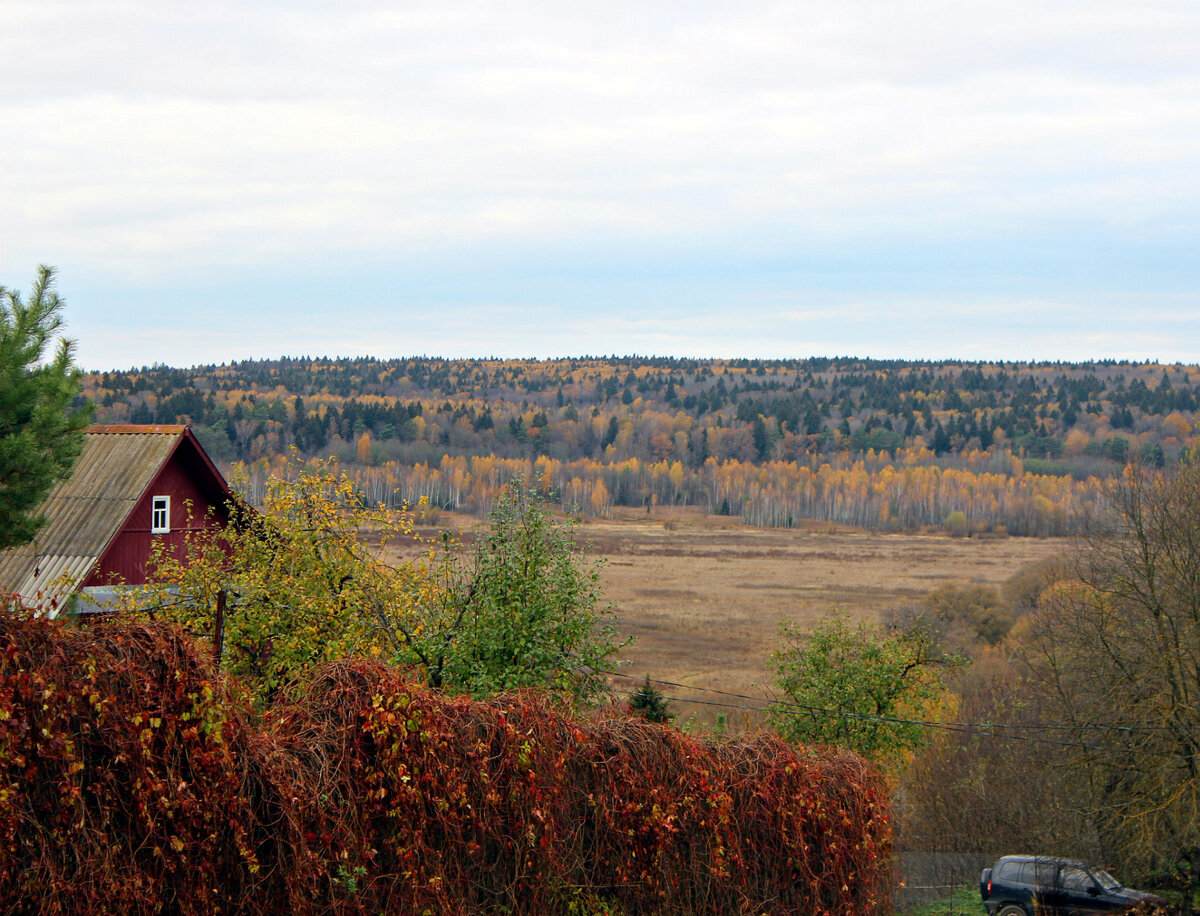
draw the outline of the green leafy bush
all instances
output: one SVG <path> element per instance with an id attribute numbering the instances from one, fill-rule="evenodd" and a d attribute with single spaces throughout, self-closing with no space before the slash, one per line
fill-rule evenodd
<path id="1" fill-rule="evenodd" d="M 919 627 L 887 633 L 874 631 L 861 624 L 854 628 L 838 617 L 829 617 L 804 633 L 789 625 L 784 626 L 785 645 L 774 655 L 778 685 L 784 696 L 771 706 L 770 717 L 780 734 L 796 742 L 835 745 L 848 748 L 883 765 L 891 765 L 926 742 L 926 730 L 920 721 L 927 707 L 938 702 L 945 692 L 940 670 L 947 664 L 957 664 L 957 659 L 944 656 L 929 628 Z"/>
<path id="2" fill-rule="evenodd" d="M 598 565 L 589 561 L 574 537 L 573 522 L 557 523 L 537 483 L 531 486 L 516 478 L 504 487 L 492 507 L 487 529 L 481 533 L 467 562 L 448 553 L 439 575 L 445 585 L 429 608 L 421 630 L 409 643 L 409 648 L 426 669 L 431 685 L 482 697 L 508 690 L 534 687 L 553 691 L 587 702 L 609 692 L 604 673 L 619 648 L 608 608 L 603 605 Z"/>

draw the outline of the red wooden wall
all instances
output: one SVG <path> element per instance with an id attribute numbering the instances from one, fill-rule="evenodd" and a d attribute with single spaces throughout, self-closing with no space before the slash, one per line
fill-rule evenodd
<path id="1" fill-rule="evenodd" d="M 162 541 L 181 551 L 190 532 L 221 527 L 228 521 L 225 493 L 212 478 L 212 474 L 189 441 L 184 438 L 143 495 L 119 532 L 110 543 L 82 587 L 109 585 L 116 580 L 133 586 L 147 582 L 146 565 L 153 543 Z M 151 534 L 153 496 L 170 496 L 170 534 Z"/>

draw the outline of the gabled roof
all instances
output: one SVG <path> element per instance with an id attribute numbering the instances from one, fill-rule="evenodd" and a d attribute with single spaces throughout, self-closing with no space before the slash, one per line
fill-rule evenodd
<path id="1" fill-rule="evenodd" d="M 228 495 L 228 486 L 188 428 L 181 425 L 109 425 L 90 427 L 85 433 L 85 445 L 70 478 L 59 483 L 49 494 L 39 510 L 48 520 L 32 543 L 0 553 L 0 591 L 19 594 L 30 600 L 59 598 L 83 581 L 127 520 L 140 499 L 177 449 L 186 442 L 194 447 L 206 469 L 213 474 L 215 486 Z"/>

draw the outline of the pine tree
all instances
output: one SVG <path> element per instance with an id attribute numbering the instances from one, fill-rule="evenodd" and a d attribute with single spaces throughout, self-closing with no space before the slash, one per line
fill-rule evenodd
<path id="1" fill-rule="evenodd" d="M 630 700 L 630 707 L 633 712 L 642 716 L 653 722 L 665 724 L 675 717 L 667 711 L 667 701 L 663 696 L 652 684 L 648 674 L 643 684 Z"/>
<path id="2" fill-rule="evenodd" d="M 48 342 L 62 324 L 61 313 L 64 303 L 53 289 L 54 270 L 42 264 L 26 302 L 18 291 L 0 287 L 0 550 L 32 541 L 45 520 L 36 510 L 55 482 L 67 478 L 83 446 L 83 430 L 90 418 L 93 405 L 71 406 L 80 391 L 80 371 L 73 363 L 73 341 L 60 339 L 52 360 L 42 363 Z"/>

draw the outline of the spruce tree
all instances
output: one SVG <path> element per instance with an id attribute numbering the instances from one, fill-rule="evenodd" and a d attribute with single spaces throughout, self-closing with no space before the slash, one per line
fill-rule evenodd
<path id="1" fill-rule="evenodd" d="M 630 700 L 630 707 L 633 712 L 647 718 L 650 722 L 666 723 L 675 717 L 667 711 L 667 701 L 664 697 L 653 685 L 648 674 L 643 684 Z"/>
<path id="2" fill-rule="evenodd" d="M 73 363 L 73 341 L 60 338 L 52 359 L 42 362 L 49 341 L 61 327 L 64 302 L 54 290 L 54 270 L 42 264 L 26 302 L 18 291 L 0 287 L 0 550 L 31 541 L 45 521 L 36 510 L 55 482 L 68 477 L 83 446 L 83 430 L 91 417 L 92 405 L 72 406 L 80 391 L 80 371 Z"/>

